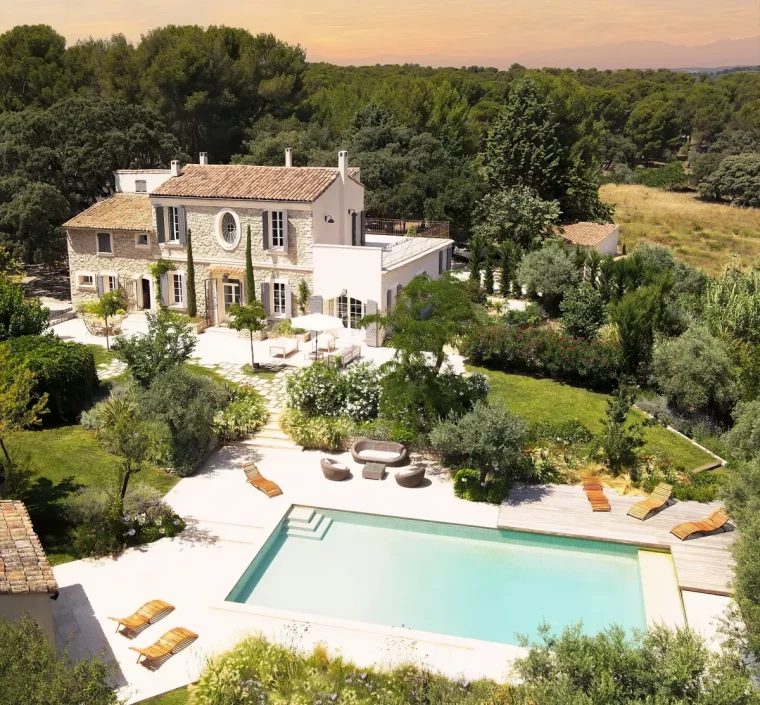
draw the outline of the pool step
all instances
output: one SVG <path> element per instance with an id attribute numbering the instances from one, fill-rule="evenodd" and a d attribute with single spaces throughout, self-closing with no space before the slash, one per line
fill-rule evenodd
<path id="1" fill-rule="evenodd" d="M 286 535 L 314 540 L 321 540 L 331 525 L 332 519 L 310 509 L 298 508 L 292 511 L 285 525 Z"/>

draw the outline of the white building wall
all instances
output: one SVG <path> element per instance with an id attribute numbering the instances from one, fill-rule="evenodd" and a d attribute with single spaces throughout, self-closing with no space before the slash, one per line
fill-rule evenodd
<path id="1" fill-rule="evenodd" d="M 351 216 L 348 210 L 354 210 L 358 215 L 364 208 L 364 187 L 350 178 L 346 178 L 345 188 L 338 177 L 313 204 L 314 220 L 314 242 L 322 244 L 345 245 L 352 245 Z M 331 224 L 324 220 L 328 215 L 335 221 Z"/>
<path id="2" fill-rule="evenodd" d="M 340 296 L 345 289 L 349 297 L 358 299 L 365 303 L 369 300 L 380 302 L 382 267 L 382 250 L 378 248 L 314 244 L 313 251 L 314 272 L 313 277 L 315 295 L 322 296 L 325 301 Z"/>
<path id="3" fill-rule="evenodd" d="M 20 620 L 26 612 L 30 613 L 47 635 L 51 643 L 54 644 L 54 627 L 52 613 L 51 595 L 47 593 L 28 593 L 24 594 L 0 594 L 0 615 L 8 620 Z"/>
<path id="4" fill-rule="evenodd" d="M 170 178 L 171 172 L 168 170 L 118 170 L 114 172 L 116 191 L 124 193 L 136 193 L 136 180 L 142 180 L 146 181 L 147 194 L 153 191 Z"/>
<path id="5" fill-rule="evenodd" d="M 595 248 L 603 256 L 610 254 L 614 256 L 618 254 L 619 227 L 617 228 Z"/>
<path id="6" fill-rule="evenodd" d="M 397 289 L 399 284 L 403 287 L 415 277 L 424 272 L 432 279 L 439 279 L 439 252 L 454 245 L 451 240 L 440 240 L 441 247 L 401 263 L 389 270 L 382 272 L 381 285 L 381 297 L 378 302 L 382 311 L 386 309 L 387 301 L 387 290 L 392 290 L 392 305 L 396 303 Z M 444 272 L 446 267 L 444 259 Z"/>

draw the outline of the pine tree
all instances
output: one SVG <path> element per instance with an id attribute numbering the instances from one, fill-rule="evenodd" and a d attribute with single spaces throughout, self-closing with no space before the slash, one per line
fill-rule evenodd
<path id="1" fill-rule="evenodd" d="M 492 243 L 487 243 L 485 247 L 484 262 L 484 278 L 483 285 L 487 294 L 494 294 L 494 249 Z"/>
<path id="2" fill-rule="evenodd" d="M 549 200 L 556 198 L 559 193 L 562 176 L 563 148 L 557 135 L 557 123 L 548 101 L 540 95 L 537 85 L 532 79 L 527 78 L 520 81 L 511 91 L 506 108 L 496 120 L 487 138 L 484 160 L 485 173 L 488 180 L 494 188 L 504 189 L 520 185 L 532 187 L 541 198 Z"/>
<path id="3" fill-rule="evenodd" d="M 256 300 L 255 283 L 252 261 L 251 246 L 251 229 L 250 224 L 247 227 L 245 258 L 245 270 L 246 292 L 246 301 L 249 306 Z"/>
<path id="4" fill-rule="evenodd" d="M 187 313 L 189 317 L 193 317 L 197 316 L 197 307 L 196 296 L 194 263 L 192 249 L 191 229 L 188 228 L 186 235 L 187 261 L 186 286 L 187 304 Z"/>

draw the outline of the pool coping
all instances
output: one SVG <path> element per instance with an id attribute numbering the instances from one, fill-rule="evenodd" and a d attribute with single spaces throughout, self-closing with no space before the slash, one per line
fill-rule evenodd
<path id="1" fill-rule="evenodd" d="M 669 548 L 661 545 L 654 547 L 618 541 L 545 532 L 482 526 L 453 521 L 444 521 L 403 516 L 375 511 L 358 511 L 294 502 L 289 505 L 273 525 L 234 583 L 220 598 L 209 605 L 210 609 L 283 622 L 317 625 L 352 633 L 358 632 L 378 637 L 395 638 L 416 643 L 424 643 L 470 651 L 499 650 L 513 652 L 507 657 L 513 659 L 527 654 L 527 649 L 517 645 L 405 628 L 287 610 L 277 609 L 237 602 L 229 599 L 242 580 L 251 564 L 263 555 L 269 544 L 274 540 L 292 511 L 297 508 L 311 509 L 315 511 L 342 512 L 396 519 L 404 521 L 416 521 L 454 526 L 550 536 L 632 546 L 641 551 L 666 554 L 671 565 L 673 561 Z M 654 607 L 652 599 L 647 599 L 645 580 L 645 569 L 638 557 L 644 614 L 647 625 L 658 623 L 677 625 L 685 623 L 685 612 L 680 589 L 674 584 L 679 609 L 678 613 L 665 618 L 662 610 Z M 647 579 L 649 585 L 656 576 L 650 569 Z"/>

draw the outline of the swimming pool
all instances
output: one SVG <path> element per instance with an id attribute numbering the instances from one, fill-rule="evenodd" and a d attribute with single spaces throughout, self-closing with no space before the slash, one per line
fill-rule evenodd
<path id="1" fill-rule="evenodd" d="M 516 645 L 518 633 L 534 639 L 542 621 L 556 631 L 582 620 L 585 631 L 594 632 L 615 623 L 627 629 L 646 627 L 637 547 L 611 543 L 328 510 L 294 507 L 246 570 L 226 600 L 262 607 Z"/>

